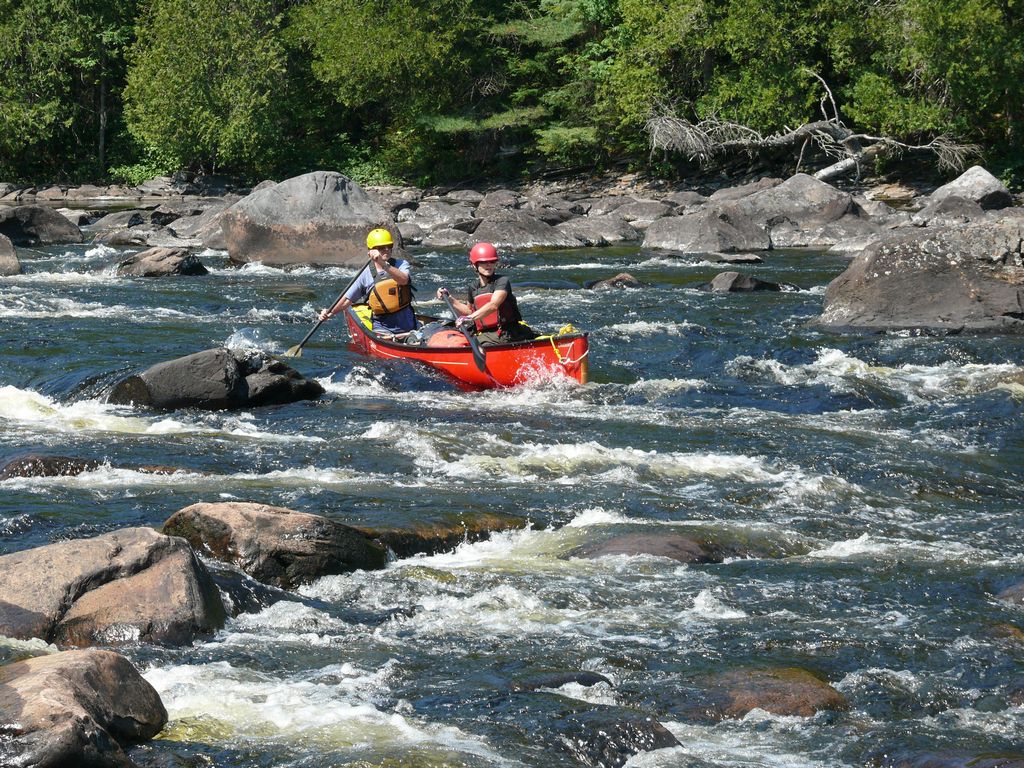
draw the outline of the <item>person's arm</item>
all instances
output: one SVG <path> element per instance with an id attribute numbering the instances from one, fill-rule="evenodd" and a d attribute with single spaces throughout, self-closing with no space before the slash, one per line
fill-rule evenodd
<path id="1" fill-rule="evenodd" d="M 350 307 L 354 303 L 353 298 L 368 292 L 369 285 L 373 284 L 373 278 L 365 269 L 357 281 L 352 285 L 343 297 L 332 306 L 321 311 L 318 319 L 322 321 L 326 320 L 336 315 Z"/>
<path id="2" fill-rule="evenodd" d="M 386 254 L 376 249 L 369 251 L 368 256 L 377 268 L 378 273 L 383 272 L 393 279 L 400 285 L 407 285 L 410 281 L 410 268 L 408 262 L 403 260 L 399 263 L 403 266 L 391 265 Z"/>
<path id="3" fill-rule="evenodd" d="M 460 316 L 466 315 L 472 311 L 472 307 L 471 305 L 456 298 L 450 294 L 446 288 L 442 287 L 437 290 L 437 298 L 443 301 L 446 293 L 451 300 L 453 306 Z"/>

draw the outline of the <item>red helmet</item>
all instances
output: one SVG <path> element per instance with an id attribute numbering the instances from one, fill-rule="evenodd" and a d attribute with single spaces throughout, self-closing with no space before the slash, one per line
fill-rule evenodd
<path id="1" fill-rule="evenodd" d="M 470 252 L 469 259 L 472 265 L 482 262 L 495 262 L 499 260 L 496 248 L 493 244 L 486 242 L 480 242 L 473 246 Z"/>

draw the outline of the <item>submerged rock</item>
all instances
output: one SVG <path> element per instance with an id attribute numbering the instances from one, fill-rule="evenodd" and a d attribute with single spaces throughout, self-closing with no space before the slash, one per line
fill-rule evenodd
<path id="1" fill-rule="evenodd" d="M 0 480 L 16 477 L 41 477 L 74 476 L 87 472 L 93 471 L 102 466 L 102 462 L 92 459 L 83 459 L 75 457 L 48 455 L 31 453 L 11 459 L 0 468 Z M 123 469 L 128 468 L 136 471 L 154 474 L 174 474 L 179 468 L 155 465 L 134 467 L 117 467 Z"/>
<path id="2" fill-rule="evenodd" d="M 417 522 L 405 527 L 353 526 L 360 532 L 391 550 L 400 558 L 410 557 L 417 554 L 434 554 L 455 549 L 460 543 L 486 540 L 492 533 L 525 528 L 528 522 L 522 518 L 494 513 L 476 513 L 466 512 L 445 514 L 441 519 L 430 522 Z"/>
<path id="3" fill-rule="evenodd" d="M 680 743 L 668 729 L 654 718 L 632 710 L 616 707 L 595 709 L 570 715 L 555 724 L 560 738 L 556 745 L 583 765 L 598 768 L 619 768 L 633 757 L 641 753 L 666 748 L 679 747 Z"/>
<path id="4" fill-rule="evenodd" d="M 286 590 L 321 577 L 360 569 L 371 570 L 382 568 L 387 560 L 385 548 L 354 528 L 320 516 L 256 503 L 228 502 L 195 504 L 178 511 L 164 523 L 163 533 L 184 538 L 199 551 L 213 558 L 231 563 L 258 580 Z"/>
<path id="5" fill-rule="evenodd" d="M 157 693 L 124 657 L 110 651 L 87 650 L 65 652 L 35 657 L 0 667 L 0 763 L 6 765 L 51 767 L 64 766 L 90 766 L 96 768 L 129 768 L 134 765 L 123 751 L 124 747 L 151 739 L 162 730 L 168 719 L 167 713 Z"/>
<path id="6" fill-rule="evenodd" d="M 741 718 L 757 707 L 775 715 L 809 717 L 822 710 L 842 710 L 849 707 L 844 696 L 826 682 L 808 671 L 798 668 L 733 670 L 697 680 L 690 699 L 680 703 L 674 710 L 689 718 L 714 721 L 730 718 Z"/>
<path id="7" fill-rule="evenodd" d="M 64 645 L 111 644 L 140 641 L 170 644 L 186 643 L 223 625 L 224 613 L 220 598 L 206 570 L 184 540 L 161 535 L 149 528 L 127 528 L 89 539 L 71 540 L 0 556 L 0 634 L 22 639 L 37 638 Z"/>
<path id="8" fill-rule="evenodd" d="M 1024 768 L 1024 754 L 996 753 L 988 750 L 982 752 L 946 751 L 911 751 L 890 753 L 887 749 L 887 754 L 878 757 L 870 764 L 879 768 Z"/>
<path id="9" fill-rule="evenodd" d="M 551 673 L 532 676 L 517 682 L 513 684 L 512 689 L 516 691 L 532 691 L 543 688 L 554 689 L 573 683 L 585 687 L 590 687 L 600 684 L 605 684 L 613 688 L 612 682 L 605 676 L 595 672 L 581 671 L 569 672 Z"/>
<path id="10" fill-rule="evenodd" d="M 570 550 L 562 557 L 589 559 L 622 555 L 631 556 L 646 555 L 671 559 L 684 563 L 698 564 L 717 563 L 733 557 L 756 558 L 779 558 L 803 552 L 805 548 L 771 541 L 762 537 L 732 531 L 728 532 L 688 527 L 685 531 L 640 531 L 616 533 L 605 539 L 584 544 Z"/>
<path id="11" fill-rule="evenodd" d="M 288 365 L 263 353 L 216 348 L 155 365 L 116 384 L 107 399 L 109 403 L 150 407 L 159 409 L 196 408 L 211 410 L 236 409 L 275 405 L 318 398 L 325 391 L 319 383 L 305 378 Z"/>

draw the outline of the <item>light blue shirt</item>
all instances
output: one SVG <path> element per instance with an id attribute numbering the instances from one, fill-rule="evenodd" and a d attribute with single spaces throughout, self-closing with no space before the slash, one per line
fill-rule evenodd
<path id="1" fill-rule="evenodd" d="M 410 306 L 395 313 L 382 316 L 373 315 L 373 329 L 386 331 L 392 333 L 400 333 L 415 329 L 416 323 L 414 312 Z M 367 269 L 363 270 L 351 288 L 346 292 L 345 297 L 354 303 L 360 303 L 366 300 L 375 282 L 377 274 L 372 265 Z M 409 263 L 402 259 L 395 258 L 394 266 L 406 275 L 410 275 L 411 268 Z"/>

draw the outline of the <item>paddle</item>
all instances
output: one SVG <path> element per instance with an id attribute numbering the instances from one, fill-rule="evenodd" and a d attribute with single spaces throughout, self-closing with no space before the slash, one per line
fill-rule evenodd
<path id="1" fill-rule="evenodd" d="M 302 353 L 302 348 L 324 322 L 326 318 L 323 320 L 319 320 L 307 334 L 300 343 L 288 349 L 283 355 L 287 357 L 299 357 Z M 345 295 L 371 263 L 371 259 L 367 261 L 343 290 L 339 295 L 335 302 L 330 305 L 332 309 Z"/>
<path id="2" fill-rule="evenodd" d="M 457 323 L 456 328 L 461 331 L 469 343 L 471 349 L 474 362 L 478 370 L 491 377 L 486 367 L 486 356 L 482 347 L 474 336 L 465 325 L 461 325 Z M 450 310 L 457 320 L 459 316 L 449 295 L 445 293 L 444 298 Z"/>

